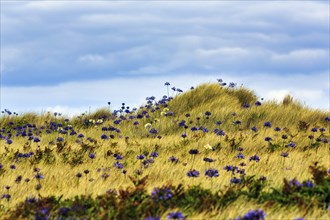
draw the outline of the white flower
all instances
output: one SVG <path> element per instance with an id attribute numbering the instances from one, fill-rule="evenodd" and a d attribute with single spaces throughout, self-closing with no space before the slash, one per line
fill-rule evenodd
<path id="1" fill-rule="evenodd" d="M 144 127 L 147 129 L 150 129 L 152 125 L 150 123 L 147 123 L 147 125 L 146 123 Z"/>
<path id="2" fill-rule="evenodd" d="M 210 144 L 206 144 L 205 146 L 204 144 L 204 148 L 208 149 L 213 150 L 213 148 Z"/>

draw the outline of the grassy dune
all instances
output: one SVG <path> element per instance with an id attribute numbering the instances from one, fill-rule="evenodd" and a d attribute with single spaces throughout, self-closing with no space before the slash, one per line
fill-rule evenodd
<path id="1" fill-rule="evenodd" d="M 71 217 L 97 219 L 144 219 L 148 217 L 156 217 L 167 218 L 170 212 L 178 211 L 188 219 L 233 219 L 243 216 L 250 211 L 260 209 L 266 214 L 266 219 L 294 219 L 299 217 L 309 219 L 329 219 L 330 194 L 329 155 L 329 112 L 311 109 L 296 102 L 288 96 L 280 104 L 270 101 L 263 102 L 250 89 L 221 87 L 217 84 L 204 84 L 194 89 L 177 95 L 172 99 L 164 98 L 158 101 L 149 98 L 149 103 L 134 111 L 122 106 L 128 111 L 115 113 L 107 108 L 101 109 L 93 113 L 68 119 L 48 113 L 41 115 L 31 113 L 15 116 L 1 115 L 0 181 L 1 205 L 0 215 L 4 219 L 20 218 L 63 219 Z M 218 170 L 219 177 L 209 177 L 204 173 L 209 169 Z M 170 199 L 154 192 L 157 187 L 168 192 Z M 189 177 L 187 173 L 193 170 L 200 172 L 198 177 Z M 77 204 L 90 204 L 81 210 L 77 208 Z M 60 211 L 64 206 L 70 209 L 64 214 Z M 35 202 L 30 202 L 25 198 L 35 198 Z"/>

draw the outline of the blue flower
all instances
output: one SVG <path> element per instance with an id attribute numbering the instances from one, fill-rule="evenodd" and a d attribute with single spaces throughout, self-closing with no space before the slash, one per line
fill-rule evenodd
<path id="1" fill-rule="evenodd" d="M 119 163 L 121 162 L 116 161 L 114 164 L 114 168 L 115 167 L 119 169 L 123 169 L 124 168 L 123 164 Z"/>
<path id="2" fill-rule="evenodd" d="M 219 175 L 219 174 L 218 170 L 214 169 L 207 169 L 205 172 L 205 176 L 212 177 L 210 178 L 214 177 L 218 177 Z"/>
<path id="3" fill-rule="evenodd" d="M 150 155 L 150 156 L 156 158 L 154 157 L 158 157 L 158 153 L 156 152 L 152 152 Z"/>
<path id="4" fill-rule="evenodd" d="M 199 177 L 200 172 L 194 169 L 189 171 L 188 170 L 187 175 L 189 177 Z"/>
<path id="5" fill-rule="evenodd" d="M 289 181 L 289 185 L 293 187 L 301 187 L 301 183 L 295 178 Z"/>
<path id="6" fill-rule="evenodd" d="M 102 140 L 104 140 L 108 139 L 108 136 L 104 134 L 102 134 L 101 137 Z"/>
<path id="7" fill-rule="evenodd" d="M 92 159 L 95 159 L 95 154 L 94 153 L 90 153 L 89 157 Z"/>
<path id="8" fill-rule="evenodd" d="M 172 212 L 168 214 L 168 219 L 185 219 L 184 215 L 180 212 Z"/>
<path id="9" fill-rule="evenodd" d="M 150 134 L 154 134 L 154 135 L 158 134 L 158 132 L 155 128 L 151 128 L 149 132 Z"/>
<path id="10" fill-rule="evenodd" d="M 172 156 L 169 158 L 169 162 L 170 161 L 174 163 L 177 163 L 178 161 L 178 159 L 176 157 Z"/>
<path id="11" fill-rule="evenodd" d="M 244 159 L 245 158 L 244 154 L 240 153 L 237 154 L 239 155 L 235 156 L 240 159 Z"/>
<path id="12" fill-rule="evenodd" d="M 283 157 L 284 157 L 284 158 L 289 156 L 289 153 L 288 152 L 284 152 L 279 155 Z"/>
<path id="13" fill-rule="evenodd" d="M 257 106 L 261 106 L 263 104 L 259 101 L 256 101 L 255 104 Z"/>
<path id="14" fill-rule="evenodd" d="M 264 128 L 265 127 L 271 128 L 272 126 L 271 122 L 265 122 L 264 124 Z"/>
<path id="15" fill-rule="evenodd" d="M 314 127 L 314 128 L 311 129 L 312 132 L 317 132 L 318 129 Z"/>
<path id="16" fill-rule="evenodd" d="M 211 163 L 211 162 L 215 162 L 215 160 L 210 158 L 204 158 L 203 161 Z"/>
<path id="17" fill-rule="evenodd" d="M 226 165 L 223 169 L 227 171 L 230 171 L 235 172 L 233 171 L 238 170 L 238 167 L 237 166 Z"/>
<path id="18" fill-rule="evenodd" d="M 287 147 L 292 147 L 292 148 L 296 147 L 296 144 L 294 142 L 289 142 L 291 143 L 287 144 Z"/>
<path id="19" fill-rule="evenodd" d="M 230 181 L 231 184 L 237 184 L 242 182 L 242 179 L 240 178 L 233 177 Z"/>
<path id="20" fill-rule="evenodd" d="M 189 154 L 195 155 L 199 153 L 200 152 L 196 149 L 191 149 L 190 151 L 189 149 Z"/>
<path id="21" fill-rule="evenodd" d="M 142 160 L 146 157 L 142 154 L 140 156 L 139 154 L 136 158 L 140 160 Z"/>
<path id="22" fill-rule="evenodd" d="M 253 161 L 259 162 L 260 161 L 260 157 L 256 155 L 252 156 L 249 158 L 249 161 L 255 160 Z"/>
<path id="23" fill-rule="evenodd" d="M 267 137 L 266 136 L 265 141 L 270 142 L 272 141 L 272 138 L 271 137 Z"/>
<path id="24" fill-rule="evenodd" d="M 252 210 L 250 211 L 242 217 L 239 217 L 234 220 L 264 220 L 266 215 L 263 210 L 258 209 L 256 210 Z"/>
<path id="25" fill-rule="evenodd" d="M 173 193 L 172 193 L 171 189 L 164 187 L 166 188 L 154 188 L 151 194 L 152 199 L 156 202 L 161 201 L 165 201 L 169 200 L 173 197 Z"/>
<path id="26" fill-rule="evenodd" d="M 259 131 L 258 130 L 256 127 L 252 127 L 251 130 L 255 132 Z"/>
<path id="27" fill-rule="evenodd" d="M 58 137 L 57 140 L 57 142 L 63 142 L 64 140 L 64 138 L 60 137 Z"/>
<path id="28" fill-rule="evenodd" d="M 164 82 L 166 83 L 163 85 L 168 86 L 171 84 L 169 82 Z"/>
<path id="29" fill-rule="evenodd" d="M 313 182 L 314 181 L 308 180 L 306 182 L 305 180 L 302 184 L 303 187 L 312 188 L 315 186 Z"/>

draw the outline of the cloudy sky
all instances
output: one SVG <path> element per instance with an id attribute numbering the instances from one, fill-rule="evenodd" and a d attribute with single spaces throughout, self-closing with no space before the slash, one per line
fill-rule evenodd
<path id="1" fill-rule="evenodd" d="M 121 101 L 133 106 L 138 106 L 144 102 L 146 96 L 154 95 L 158 98 L 167 93 L 163 83 L 167 81 L 172 85 L 184 90 L 202 83 L 215 82 L 219 77 L 228 82 L 232 81 L 255 90 L 258 96 L 270 100 L 278 100 L 289 93 L 309 107 L 329 110 L 329 1 L 220 1 L 196 2 L 156 1 L 152 2 L 130 1 L 111 2 L 105 1 L 1 1 L 1 110 L 7 108 L 17 112 L 34 111 L 59 111 L 68 114 L 79 113 L 104 106 L 110 101 L 116 106 L 120 106 Z"/>

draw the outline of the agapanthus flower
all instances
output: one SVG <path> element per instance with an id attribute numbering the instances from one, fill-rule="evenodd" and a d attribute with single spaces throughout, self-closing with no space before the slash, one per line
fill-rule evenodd
<path id="1" fill-rule="evenodd" d="M 109 137 L 105 134 L 102 134 L 101 137 L 102 140 L 107 140 L 108 138 Z"/>
<path id="2" fill-rule="evenodd" d="M 16 166 L 14 165 L 10 165 L 10 169 L 14 170 L 15 168 L 16 170 Z"/>
<path id="3" fill-rule="evenodd" d="M 274 131 L 281 131 L 281 128 L 277 127 L 276 128 L 275 126 Z"/>
<path id="4" fill-rule="evenodd" d="M 227 171 L 232 171 L 233 172 L 239 168 L 237 166 L 227 165 L 223 168 L 223 169 Z"/>
<path id="5" fill-rule="evenodd" d="M 317 132 L 318 129 L 315 127 L 310 130 L 313 132 Z"/>
<path id="6" fill-rule="evenodd" d="M 164 187 L 166 188 L 154 188 L 151 194 L 152 199 L 156 202 L 161 201 L 165 201 L 170 200 L 173 196 L 172 190 L 168 188 Z"/>
<path id="7" fill-rule="evenodd" d="M 7 139 L 6 142 L 8 145 L 12 144 L 14 142 L 10 139 Z"/>
<path id="8" fill-rule="evenodd" d="M 203 161 L 211 163 L 211 162 L 215 162 L 215 160 L 210 158 L 206 158 L 208 157 L 204 158 L 203 157 Z"/>
<path id="9" fill-rule="evenodd" d="M 39 180 L 40 179 L 44 179 L 44 176 L 40 173 L 38 173 L 33 177 Z"/>
<path id="10" fill-rule="evenodd" d="M 233 177 L 232 179 L 231 177 L 230 183 L 233 184 L 237 184 L 242 182 L 242 179 L 240 178 Z"/>
<path id="11" fill-rule="evenodd" d="M 185 219 L 184 215 L 180 212 L 172 212 L 168 214 L 168 218 L 169 220 L 172 219 Z"/>
<path id="12" fill-rule="evenodd" d="M 267 137 L 266 136 L 265 141 L 270 142 L 272 141 L 272 138 L 271 137 Z"/>
<path id="13" fill-rule="evenodd" d="M 242 153 L 238 153 L 236 157 L 236 158 L 243 159 L 245 158 L 244 154 Z"/>
<path id="14" fill-rule="evenodd" d="M 151 128 L 153 129 L 150 129 L 149 133 L 154 135 L 158 134 L 158 130 L 155 129 L 155 128 Z"/>
<path id="15" fill-rule="evenodd" d="M 241 106 L 244 108 L 250 108 L 250 104 L 246 103 Z"/>
<path id="16" fill-rule="evenodd" d="M 210 111 L 206 111 L 205 114 L 205 116 L 209 117 L 210 115 L 211 117 L 211 112 Z"/>
<path id="17" fill-rule="evenodd" d="M 176 157 L 172 156 L 169 158 L 169 161 L 176 163 L 178 162 L 178 159 Z"/>
<path id="18" fill-rule="evenodd" d="M 301 183 L 295 178 L 289 181 L 289 185 L 295 187 L 301 187 Z"/>
<path id="19" fill-rule="evenodd" d="M 57 140 L 57 142 L 63 142 L 64 140 L 64 138 L 60 137 L 58 137 Z"/>
<path id="20" fill-rule="evenodd" d="M 121 162 L 116 161 L 114 164 L 114 168 L 115 167 L 119 169 L 123 169 L 124 168 L 123 164 L 119 163 Z"/>
<path id="21" fill-rule="evenodd" d="M 219 174 L 218 170 L 214 169 L 207 169 L 205 172 L 205 176 L 212 177 L 210 178 L 214 177 L 218 177 L 219 175 Z"/>
<path id="22" fill-rule="evenodd" d="M 41 141 L 40 140 L 38 137 L 35 137 L 33 141 L 37 143 Z"/>
<path id="23" fill-rule="evenodd" d="M 255 104 L 257 106 L 261 106 L 263 104 L 259 101 L 256 101 Z"/>
<path id="24" fill-rule="evenodd" d="M 306 182 L 305 180 L 302 184 L 303 187 L 312 188 L 315 186 L 313 182 L 314 181 L 308 180 Z"/>
<path id="25" fill-rule="evenodd" d="M 252 210 L 250 211 L 242 217 L 235 218 L 235 220 L 264 220 L 266 215 L 263 210 L 258 209 L 256 210 Z"/>
<path id="26" fill-rule="evenodd" d="M 189 177 L 199 177 L 200 172 L 194 169 L 189 171 L 188 170 L 187 175 Z"/>
<path id="27" fill-rule="evenodd" d="M 89 157 L 92 159 L 95 159 L 95 154 L 94 153 L 90 153 Z"/>
<path id="28" fill-rule="evenodd" d="M 189 154 L 195 155 L 199 153 L 200 152 L 196 149 L 191 149 L 190 151 L 189 149 Z"/>
<path id="29" fill-rule="evenodd" d="M 155 158 L 158 157 L 158 153 L 154 151 L 154 152 L 151 153 L 150 156 Z"/>
<path id="30" fill-rule="evenodd" d="M 264 127 L 268 127 L 268 128 L 272 127 L 272 126 L 271 122 L 265 122 L 264 125 Z"/>
<path id="31" fill-rule="evenodd" d="M 142 154 L 141 155 L 137 155 L 136 158 L 140 160 L 142 160 L 146 157 Z"/>
<path id="32" fill-rule="evenodd" d="M 284 157 L 284 158 L 289 156 L 289 153 L 288 152 L 284 152 L 279 155 L 283 157 Z"/>
<path id="33" fill-rule="evenodd" d="M 259 131 L 258 130 L 256 127 L 252 127 L 251 130 L 255 132 Z"/>
<path id="34" fill-rule="evenodd" d="M 260 161 L 260 157 L 256 155 L 252 156 L 249 158 L 249 161 L 255 160 L 253 161 L 259 162 Z"/>
<path id="35" fill-rule="evenodd" d="M 292 148 L 296 147 L 296 144 L 293 142 L 291 142 L 287 144 L 287 147 L 292 147 Z"/>

